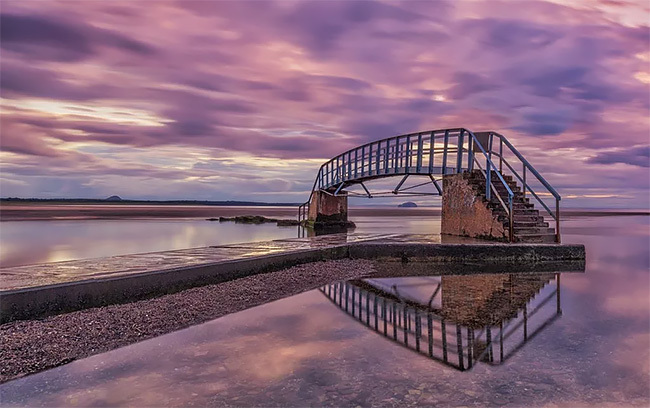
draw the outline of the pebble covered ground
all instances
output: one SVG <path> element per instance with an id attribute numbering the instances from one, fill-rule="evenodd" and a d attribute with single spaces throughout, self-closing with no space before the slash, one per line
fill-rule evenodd
<path id="1" fill-rule="evenodd" d="M 370 275 L 374 271 L 372 263 L 368 261 L 347 259 L 298 265 L 285 270 L 251 276 L 223 283 L 190 289 L 161 297 L 124 304 L 89 309 L 35 320 L 11 322 L 0 326 L 0 383 L 67 363 L 71 361 L 107 351 L 214 319 L 232 313 L 319 287 L 335 281 L 356 278 Z"/>

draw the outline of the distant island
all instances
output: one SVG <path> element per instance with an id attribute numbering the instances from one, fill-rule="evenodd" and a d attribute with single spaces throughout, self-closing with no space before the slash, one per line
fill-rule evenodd
<path id="1" fill-rule="evenodd" d="M 231 200 L 225 201 L 197 200 L 135 200 L 123 199 L 119 196 L 113 195 L 105 199 L 64 198 L 43 199 L 39 198 L 22 198 L 12 197 L 0 198 L 0 204 L 18 203 L 23 204 L 89 204 L 134 205 L 186 205 L 211 206 L 297 206 L 302 203 L 281 203 L 267 202 L 235 201 Z"/>
<path id="2" fill-rule="evenodd" d="M 410 202 L 405 202 L 401 204 L 398 205 L 398 207 L 407 208 L 414 208 L 418 207 L 416 203 L 412 202 L 408 201 Z"/>

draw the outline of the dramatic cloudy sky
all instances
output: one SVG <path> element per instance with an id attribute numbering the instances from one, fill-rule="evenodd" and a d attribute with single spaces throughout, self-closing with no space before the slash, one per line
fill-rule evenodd
<path id="1" fill-rule="evenodd" d="M 648 207 L 650 172 L 650 7 L 647 0 L 521 1 L 334 2 L 266 1 L 51 1 L 3 1 L 1 12 L 1 153 L 0 196 L 103 198 L 114 193 L 126 198 L 167 199 L 227 199 L 303 201 L 322 161 L 357 144 L 383 137 L 420 130 L 462 126 L 474 130 L 494 129 L 506 135 L 559 191 L 570 206 Z"/>

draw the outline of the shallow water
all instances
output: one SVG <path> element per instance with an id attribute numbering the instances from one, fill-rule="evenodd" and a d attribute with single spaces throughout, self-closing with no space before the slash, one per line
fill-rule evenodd
<path id="1" fill-rule="evenodd" d="M 295 218 L 297 209 L 293 207 L 206 207 L 198 208 L 203 211 L 210 211 L 203 217 L 196 217 L 196 207 L 181 207 L 157 206 L 158 210 L 173 213 L 176 218 L 118 218 L 117 214 L 114 219 L 53 219 L 51 207 L 58 209 L 71 206 L 31 206 L 31 211 L 51 218 L 45 219 L 10 221 L 0 221 L 0 267 L 5 267 L 138 253 L 162 251 L 247 242 L 264 241 L 298 237 L 298 227 L 279 227 L 272 223 L 257 225 L 236 224 L 232 222 L 206 222 L 205 217 L 214 217 L 253 214 L 276 218 Z M 366 209 L 376 216 L 362 215 L 352 217 L 358 226 L 356 232 L 377 233 L 400 231 L 404 233 L 429 234 L 440 234 L 439 209 L 396 209 L 378 210 Z M 396 211 L 407 216 L 394 216 Z M 78 212 L 84 215 L 84 205 Z M 129 209 L 117 208 L 123 212 Z"/>
<path id="2" fill-rule="evenodd" d="M 217 319 L 210 322 L 85 359 L 0 386 L 3 405 L 54 406 L 128 405 L 133 406 L 172 405 L 303 406 L 314 405 L 347 406 L 391 405 L 600 406 L 648 406 L 650 402 L 650 287 L 649 230 L 648 217 L 601 217 L 566 220 L 563 242 L 587 245 L 586 272 L 580 273 L 438 277 L 433 270 L 430 277 L 396 278 L 340 283 Z M 427 313 L 418 311 L 420 325 L 415 323 L 415 303 L 429 304 L 436 311 L 432 322 L 433 358 L 429 354 Z M 391 315 L 394 296 L 407 300 L 407 347 L 404 341 L 403 308 Z M 442 345 L 442 320 L 435 317 L 445 317 L 447 348 Z M 383 329 L 382 302 L 386 302 L 387 333 Z M 499 333 L 502 325 L 505 330 L 502 355 Z M 374 300 L 378 301 L 377 323 L 375 327 Z M 475 347 L 467 348 L 468 339 L 473 339 Z M 462 340 L 458 347 L 457 326 Z M 421 339 L 417 352 L 416 337 Z"/>

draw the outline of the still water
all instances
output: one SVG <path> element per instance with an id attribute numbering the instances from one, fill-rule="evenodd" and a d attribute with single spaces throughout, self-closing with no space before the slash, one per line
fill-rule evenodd
<path id="1" fill-rule="evenodd" d="M 274 224 L 249 225 L 230 222 L 211 222 L 202 217 L 197 217 L 195 208 L 174 207 L 174 212 L 184 211 L 187 217 L 175 218 L 126 218 L 114 217 L 110 219 L 62 219 L 53 217 L 50 206 L 40 210 L 48 219 L 0 221 L 0 268 L 31 264 L 180 249 L 298 237 L 298 227 L 279 227 Z M 397 231 L 420 234 L 438 234 L 440 230 L 440 218 L 437 210 L 418 209 L 416 213 L 409 209 L 399 210 L 399 216 L 395 216 L 395 210 L 367 210 L 357 217 L 351 210 L 351 216 L 357 224 L 356 232 L 374 232 L 381 233 Z M 253 214 L 276 218 L 296 218 L 296 207 L 210 207 L 209 217 Z"/>
<path id="2" fill-rule="evenodd" d="M 532 274 L 494 274 L 466 276 L 438 276 L 434 270 L 427 276 L 335 282 L 315 290 L 264 305 L 14 381 L 0 385 L 3 405 L 95 406 L 114 405 L 147 406 L 423 406 L 650 406 L 650 217 L 622 217 L 581 217 L 565 221 L 563 242 L 586 244 L 587 253 L 586 271 Z"/>

